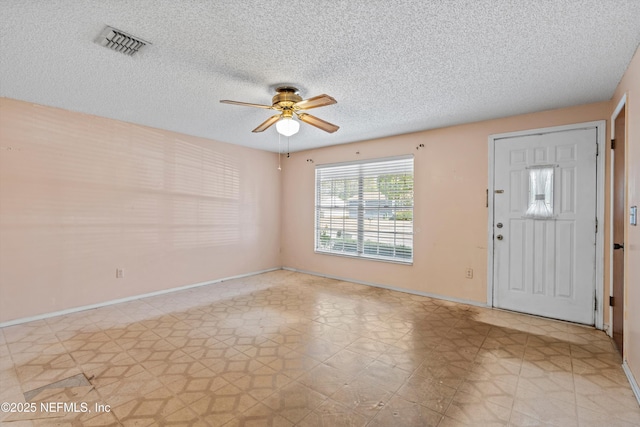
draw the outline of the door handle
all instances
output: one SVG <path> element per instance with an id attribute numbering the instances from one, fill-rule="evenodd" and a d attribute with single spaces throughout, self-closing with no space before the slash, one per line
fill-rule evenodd
<path id="1" fill-rule="evenodd" d="M 616 250 L 620 249 L 624 250 L 624 246 L 623 244 L 615 243 L 614 242 L 613 249 Z"/>
<path id="2" fill-rule="evenodd" d="M 502 235 L 498 235 L 495 237 L 499 240 L 503 240 L 503 236 Z"/>

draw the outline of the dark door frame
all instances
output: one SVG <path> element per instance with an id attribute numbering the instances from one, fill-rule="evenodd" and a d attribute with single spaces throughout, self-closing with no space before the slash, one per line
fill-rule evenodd
<path id="1" fill-rule="evenodd" d="M 624 362 L 624 294 L 626 291 L 626 274 L 624 274 L 625 266 L 623 272 L 622 295 L 614 295 L 614 243 L 625 243 L 623 242 L 614 242 L 614 224 L 615 192 L 617 191 L 615 187 L 615 162 L 616 150 L 612 149 L 610 159 L 610 222 L 609 263 L 609 296 L 614 298 L 614 303 L 616 308 L 622 311 L 622 345 L 619 349 Z M 623 193 L 625 198 L 622 215 L 624 219 L 622 224 L 624 237 L 626 238 L 627 186 L 628 185 L 626 176 L 627 170 L 626 156 L 626 117 L 621 117 L 625 124 L 624 137 L 617 140 L 625 145 L 619 152 L 623 152 L 624 172 Z M 611 140 L 616 140 L 616 122 L 622 111 L 626 116 L 627 97 L 626 92 L 621 98 L 616 107 L 611 117 L 610 124 L 610 132 Z M 614 338 L 614 309 L 610 306 L 609 313 L 609 320 L 608 335 Z M 626 257 L 623 252 L 623 266 L 626 265 Z"/>

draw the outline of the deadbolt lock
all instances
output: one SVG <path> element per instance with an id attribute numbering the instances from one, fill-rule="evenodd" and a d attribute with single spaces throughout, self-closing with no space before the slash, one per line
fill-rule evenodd
<path id="1" fill-rule="evenodd" d="M 503 224 L 501 223 L 497 223 L 497 228 L 502 228 L 503 226 Z"/>

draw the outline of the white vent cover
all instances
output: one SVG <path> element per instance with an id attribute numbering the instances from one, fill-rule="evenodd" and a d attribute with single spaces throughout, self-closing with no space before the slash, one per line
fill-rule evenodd
<path id="1" fill-rule="evenodd" d="M 101 33 L 96 40 L 96 42 L 110 49 L 127 55 L 132 56 L 151 43 L 129 34 L 123 31 L 107 26 Z"/>

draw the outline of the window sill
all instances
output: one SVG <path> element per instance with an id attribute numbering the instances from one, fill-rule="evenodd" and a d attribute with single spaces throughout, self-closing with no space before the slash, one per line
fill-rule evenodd
<path id="1" fill-rule="evenodd" d="M 318 250 L 317 249 L 313 251 L 316 254 L 334 256 L 353 259 L 381 262 L 403 265 L 408 266 L 413 266 L 413 258 L 409 260 L 405 261 L 400 260 L 391 258 L 386 258 L 369 256 L 365 255 L 351 255 L 344 253 L 338 253 L 326 251 Z"/>

